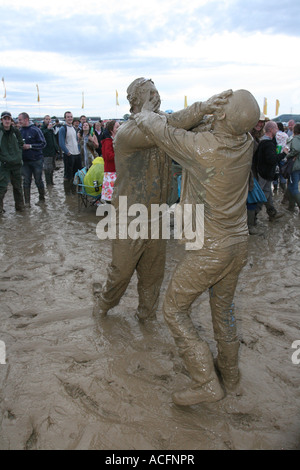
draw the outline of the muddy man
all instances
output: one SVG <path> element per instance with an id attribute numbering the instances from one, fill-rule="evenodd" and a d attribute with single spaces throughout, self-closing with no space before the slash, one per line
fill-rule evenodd
<path id="1" fill-rule="evenodd" d="M 122 209 L 119 197 L 127 197 L 127 207 L 132 207 L 136 202 L 146 207 L 149 215 L 148 223 L 151 224 L 151 206 L 156 204 L 160 205 L 167 202 L 171 181 L 171 159 L 167 154 L 156 146 L 137 126 L 133 116 L 141 111 L 145 102 L 151 102 L 151 109 L 157 113 L 165 114 L 160 112 L 160 96 L 152 80 L 141 77 L 133 81 L 127 89 L 127 97 L 130 104 L 131 118 L 120 127 L 114 140 L 115 160 L 117 178 L 115 183 L 112 204 L 116 211 L 117 226 L 122 216 Z M 98 325 L 110 309 L 118 304 L 126 289 L 134 272 L 137 272 L 139 302 L 136 316 L 142 321 L 155 317 L 159 298 L 159 294 L 164 274 L 166 250 L 166 240 L 160 238 L 151 240 L 150 236 L 146 239 L 117 238 L 112 241 L 112 260 L 108 268 L 107 279 L 103 287 L 94 289 L 95 300 L 93 314 Z M 185 109 L 174 113 L 165 118 L 173 126 L 179 128 L 190 129 L 201 121 L 204 115 L 212 113 L 227 101 L 227 97 L 233 92 L 230 90 L 214 97 L 205 103 L 197 102 Z M 127 220 L 129 225 L 132 218 L 128 216 Z M 119 226 L 115 232 L 119 234 Z"/>
<path id="2" fill-rule="evenodd" d="M 217 365 L 227 391 L 234 389 L 239 381 L 238 356 L 239 347 L 233 303 L 233 299 L 240 271 L 246 263 L 248 234 L 246 212 L 246 202 L 248 191 L 248 182 L 253 152 L 253 141 L 249 132 L 258 121 L 260 113 L 259 106 L 251 93 L 245 90 L 234 91 L 222 109 L 214 113 L 215 118 L 212 132 L 192 132 L 172 127 L 165 117 L 151 111 L 151 102 L 144 106 L 143 112 L 136 115 L 135 120 L 139 127 L 148 138 L 183 167 L 183 179 L 180 205 L 191 204 L 195 210 L 197 205 L 204 205 L 204 225 L 197 226 L 197 219 L 194 217 L 193 224 L 197 230 L 203 230 L 203 244 L 197 247 L 190 244 L 182 261 L 178 264 L 168 287 L 163 306 L 164 317 L 173 335 L 180 354 L 194 383 L 188 388 L 173 395 L 173 402 L 179 405 L 191 405 L 203 402 L 213 402 L 224 398 L 224 393 L 214 367 L 213 357 L 207 342 L 201 339 L 190 317 L 192 303 L 205 291 L 209 288 L 212 320 L 215 338 L 218 352 Z"/>

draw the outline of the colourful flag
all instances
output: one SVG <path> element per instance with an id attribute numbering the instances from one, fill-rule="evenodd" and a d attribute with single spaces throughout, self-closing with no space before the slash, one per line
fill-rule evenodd
<path id="1" fill-rule="evenodd" d="M 37 83 L 36 87 L 37 89 L 37 102 L 40 102 L 39 88 Z"/>
<path id="2" fill-rule="evenodd" d="M 118 93 L 117 89 L 116 92 L 116 105 L 119 106 Z"/>
<path id="3" fill-rule="evenodd" d="M 82 92 L 82 109 L 84 109 L 84 92 Z"/>
<path id="4" fill-rule="evenodd" d="M 267 113 L 267 98 L 264 98 L 264 103 L 263 112 L 265 115 L 266 117 Z"/>
<path id="5" fill-rule="evenodd" d="M 278 99 L 276 101 L 276 109 L 275 114 L 276 116 L 280 113 L 279 112 L 280 103 Z"/>
<path id="6" fill-rule="evenodd" d="M 6 89 L 5 85 L 4 76 L 2 79 L 4 90 L 4 94 L 3 99 L 7 98 L 6 97 Z"/>

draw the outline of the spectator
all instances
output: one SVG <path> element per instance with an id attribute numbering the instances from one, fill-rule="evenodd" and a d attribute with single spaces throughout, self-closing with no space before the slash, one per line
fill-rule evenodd
<path id="1" fill-rule="evenodd" d="M 104 132 L 104 128 L 101 123 L 102 122 L 103 124 L 103 121 L 97 121 L 94 126 L 95 137 L 96 136 L 97 138 L 99 147 L 98 147 L 97 152 L 100 156 L 102 153 L 102 143 Z"/>
<path id="2" fill-rule="evenodd" d="M 80 131 L 79 129 L 79 141 L 81 152 L 82 166 L 88 170 L 91 166 L 93 161 L 98 155 L 95 150 L 98 146 L 98 142 L 96 136 L 91 136 L 91 127 L 88 122 L 84 122 Z"/>
<path id="3" fill-rule="evenodd" d="M 56 154 L 59 148 L 58 146 L 56 137 L 54 133 L 52 125 L 50 116 L 46 115 L 44 118 L 42 127 L 41 129 L 45 137 L 46 145 L 43 150 L 44 158 L 44 170 L 46 183 L 47 187 L 53 186 L 54 184 L 53 180 L 53 176 L 55 165 Z"/>
<path id="4" fill-rule="evenodd" d="M 278 212 L 274 207 L 272 195 L 272 182 L 274 179 L 276 169 L 276 165 L 285 157 L 285 153 L 283 152 L 279 154 L 276 153 L 276 144 L 274 143 L 274 139 L 278 130 L 277 122 L 272 121 L 268 121 L 265 126 L 265 133 L 260 142 L 254 155 L 252 168 L 254 175 L 258 181 L 259 184 L 264 193 L 267 200 L 265 204 L 267 212 L 270 222 L 282 217 L 283 213 Z M 256 215 L 260 212 L 264 204 L 259 203 L 257 204 Z"/>
<path id="5" fill-rule="evenodd" d="M 44 158 L 43 154 L 43 150 L 46 145 L 46 142 L 43 134 L 40 129 L 29 121 L 29 115 L 24 112 L 19 114 L 18 119 L 21 127 L 20 131 L 24 142 L 23 149 L 23 166 L 22 170 L 23 174 L 23 181 L 25 205 L 30 207 L 31 187 L 32 177 L 33 175 L 39 194 L 39 202 L 45 202 L 45 192 L 44 183 L 42 178 L 43 170 L 43 162 Z"/>
<path id="6" fill-rule="evenodd" d="M 277 123 L 278 129 L 278 130 L 275 137 L 276 143 L 276 153 L 281 153 L 282 151 L 286 146 L 288 138 L 288 135 L 284 132 L 284 128 L 283 123 L 279 122 Z M 275 178 L 273 182 L 274 193 L 276 193 L 278 189 L 278 181 L 280 187 L 283 192 L 284 193 L 286 189 L 286 182 L 285 178 L 281 175 L 280 168 L 282 164 L 282 161 L 280 161 L 276 168 L 275 177 Z"/>
<path id="7" fill-rule="evenodd" d="M 296 123 L 293 129 L 294 135 L 292 139 L 289 152 L 287 155 L 287 159 L 291 158 L 294 159 L 294 163 L 287 190 L 287 194 L 289 201 L 289 210 L 294 210 L 295 203 L 297 204 L 300 210 L 300 195 L 299 191 L 300 171 L 300 123 Z"/>
<path id="8" fill-rule="evenodd" d="M 66 111 L 64 114 L 66 124 L 60 127 L 59 132 L 59 144 L 61 148 L 63 153 L 64 167 L 64 184 L 65 192 L 68 193 L 73 190 L 73 179 L 76 172 L 82 168 L 81 157 L 80 150 L 78 142 L 78 137 L 75 129 L 72 125 L 73 120 L 73 116 L 70 111 Z"/>
<path id="9" fill-rule="evenodd" d="M 286 134 L 287 132 L 288 137 L 292 137 L 293 135 L 293 130 L 295 125 L 295 121 L 292 119 L 288 121 L 288 128 Z"/>
<path id="10" fill-rule="evenodd" d="M 22 188 L 22 157 L 23 141 L 20 131 L 13 124 L 11 113 L 7 111 L 1 113 L 0 136 L 0 215 L 4 212 L 3 203 L 4 197 L 6 193 L 9 182 L 12 184 L 16 211 L 22 211 L 24 208 L 24 204 Z"/>
<path id="11" fill-rule="evenodd" d="M 113 145 L 113 141 L 120 125 L 118 121 L 112 120 L 107 123 L 102 142 L 102 156 L 104 160 L 104 176 L 103 180 L 102 189 L 101 199 L 109 203 L 111 200 L 114 188 L 114 184 L 116 179 L 115 156 Z"/>

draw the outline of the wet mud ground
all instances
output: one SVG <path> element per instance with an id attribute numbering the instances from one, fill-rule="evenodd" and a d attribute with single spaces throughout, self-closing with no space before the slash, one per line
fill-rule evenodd
<path id="1" fill-rule="evenodd" d="M 61 169 L 55 172 L 55 187 L 47 192 L 47 201 L 43 207 L 34 205 L 38 198 L 36 188 L 32 187 L 33 199 L 32 208 L 24 214 L 15 214 L 11 187 L 5 198 L 6 213 L 0 221 L 0 340 L 6 344 L 6 364 L 0 364 L 0 450 L 38 449 L 163 450 L 252 450 L 300 449 L 300 364 L 293 364 L 292 357 L 300 358 L 292 347 L 293 342 L 300 339 L 300 280 L 299 275 L 300 253 L 300 218 L 298 212 L 291 214 L 280 204 L 282 194 L 275 197 L 276 204 L 284 210 L 284 216 L 275 223 L 269 223 L 264 211 L 258 224 L 265 230 L 265 237 L 251 236 L 249 242 L 249 260 L 240 277 L 235 296 L 236 313 L 241 344 L 240 355 L 243 394 L 239 396 L 228 395 L 221 402 L 180 408 L 172 403 L 171 394 L 189 383 L 189 378 L 178 355 L 172 338 L 162 316 L 161 305 L 168 281 L 177 262 L 184 254 L 184 248 L 173 239 L 168 242 L 167 263 L 157 320 L 144 324 L 139 324 L 134 315 L 137 304 L 136 280 L 134 276 L 120 304 L 111 311 L 103 323 L 102 335 L 97 334 L 92 316 L 92 283 L 104 281 L 111 254 L 111 242 L 97 239 L 95 208 L 86 208 L 78 212 L 76 195 L 66 197 L 63 190 Z M 216 350 L 212 331 L 208 295 L 204 293 L 193 306 L 192 317 L 201 335 L 207 339 L 214 354 Z"/>

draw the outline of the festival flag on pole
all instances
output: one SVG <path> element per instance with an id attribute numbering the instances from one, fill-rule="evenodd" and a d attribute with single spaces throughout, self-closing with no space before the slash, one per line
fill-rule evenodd
<path id="1" fill-rule="evenodd" d="M 3 99 L 7 98 L 6 97 L 6 90 L 4 78 L 3 76 L 2 79 L 4 90 L 4 94 Z"/>
<path id="2" fill-rule="evenodd" d="M 266 117 L 267 113 L 267 98 L 264 98 L 264 103 L 263 112 L 265 115 Z"/>
<path id="3" fill-rule="evenodd" d="M 82 109 L 84 109 L 84 92 L 82 92 Z"/>
<path id="4" fill-rule="evenodd" d="M 118 93 L 117 89 L 116 92 L 116 105 L 119 106 Z"/>
<path id="5" fill-rule="evenodd" d="M 278 99 L 276 101 L 276 109 L 275 114 L 276 116 L 280 113 L 279 112 L 280 103 Z"/>
<path id="6" fill-rule="evenodd" d="M 39 88 L 37 83 L 36 87 L 37 89 L 37 102 L 40 102 Z"/>
<path id="7" fill-rule="evenodd" d="M 184 101 L 184 108 L 187 108 L 188 107 L 187 100 L 187 96 L 185 96 Z"/>

